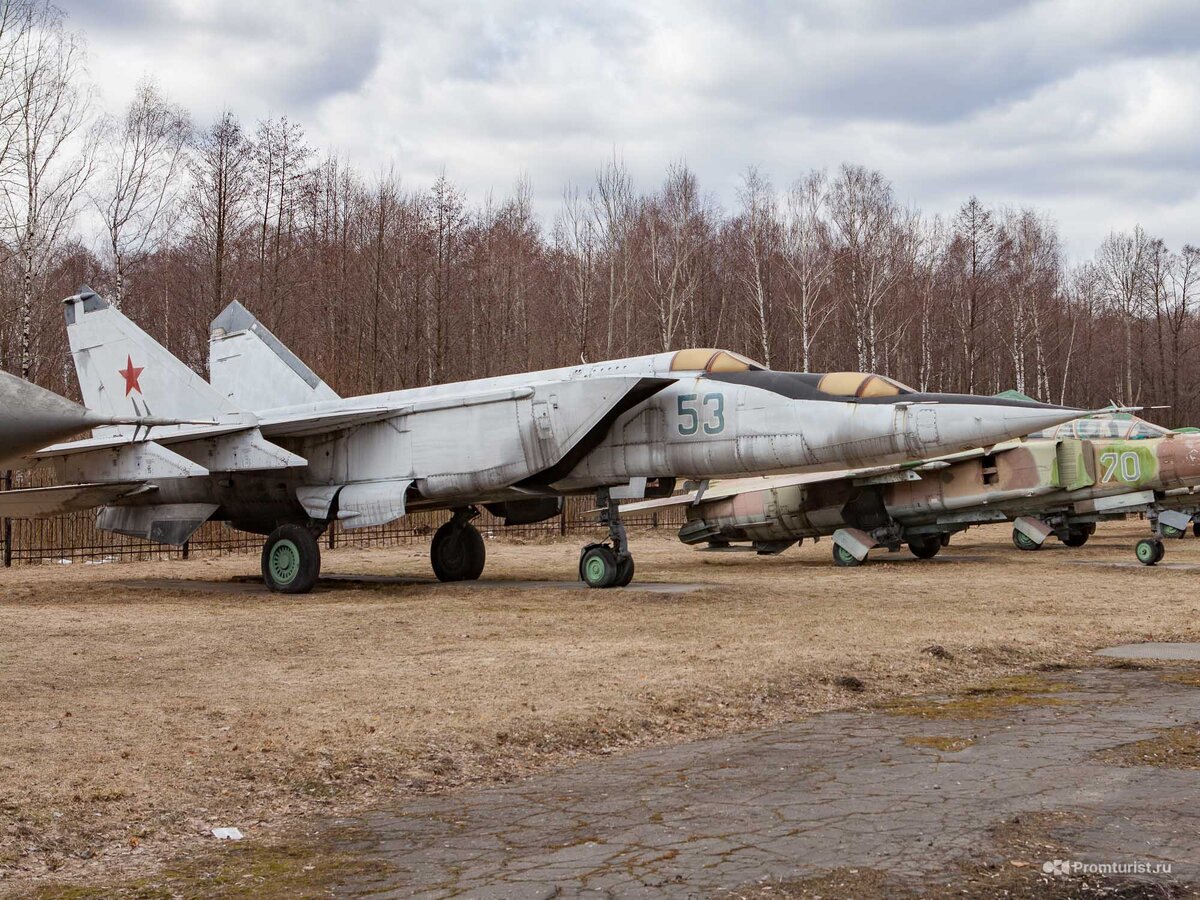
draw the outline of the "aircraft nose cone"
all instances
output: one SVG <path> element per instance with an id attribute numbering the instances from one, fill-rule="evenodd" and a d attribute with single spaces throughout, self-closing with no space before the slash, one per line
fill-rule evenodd
<path id="1" fill-rule="evenodd" d="M 991 445 L 1013 439 L 1087 415 L 1090 411 L 1030 402 L 966 396 L 951 402 L 940 403 L 935 406 L 937 423 L 938 441 L 944 452 L 957 452 Z"/>
<path id="2" fill-rule="evenodd" d="M 83 407 L 38 386 L 10 374 L 0 372 L 0 467 L 11 465 L 22 456 L 84 430 L 94 423 L 94 417 Z"/>

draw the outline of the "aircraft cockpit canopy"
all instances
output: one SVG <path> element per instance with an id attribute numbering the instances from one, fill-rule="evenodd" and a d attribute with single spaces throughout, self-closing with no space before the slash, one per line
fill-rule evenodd
<path id="1" fill-rule="evenodd" d="M 749 358 L 730 351 L 711 348 L 693 348 L 675 352 L 670 367 L 671 371 L 682 371 L 701 370 L 707 373 L 726 373 L 767 370 L 767 367 Z"/>
<path id="2" fill-rule="evenodd" d="M 887 397 L 915 393 L 914 389 L 898 381 L 879 375 L 857 372 L 835 372 L 822 375 L 816 386 L 820 391 L 834 396 L 864 398 Z"/>
<path id="3" fill-rule="evenodd" d="M 1029 436 L 1060 439 L 1073 438 L 1086 440 L 1105 439 L 1118 439 L 1131 440 L 1163 437 L 1170 434 L 1169 430 L 1127 413 L 1121 413 L 1074 420 Z"/>

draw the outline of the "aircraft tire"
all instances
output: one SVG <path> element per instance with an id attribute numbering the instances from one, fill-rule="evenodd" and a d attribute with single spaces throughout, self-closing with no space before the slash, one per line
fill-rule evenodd
<path id="1" fill-rule="evenodd" d="M 1061 538 L 1061 542 L 1068 547 L 1075 548 L 1084 546 L 1087 542 L 1091 535 L 1084 527 L 1071 527 L 1065 536 Z"/>
<path id="2" fill-rule="evenodd" d="M 1183 529 L 1180 529 L 1164 525 L 1160 528 L 1162 537 L 1173 539 L 1183 538 L 1185 533 Z"/>
<path id="3" fill-rule="evenodd" d="M 832 547 L 832 554 L 835 565 L 842 567 L 855 567 L 863 564 L 863 560 L 859 560 L 850 552 L 835 542 Z"/>
<path id="4" fill-rule="evenodd" d="M 939 534 L 914 536 L 908 540 L 908 547 L 912 555 L 920 559 L 930 559 L 937 555 L 943 545 Z"/>
<path id="5" fill-rule="evenodd" d="M 264 582 L 271 592 L 291 594 L 309 593 L 315 585 L 319 575 L 321 563 L 320 549 L 316 538 L 309 529 L 299 525 L 289 524 L 277 528 L 265 541 L 261 557 L 261 568 Z"/>
<path id="6" fill-rule="evenodd" d="M 1200 521 L 1196 521 L 1198 522 L 1194 522 L 1192 528 L 1194 536 L 1200 537 Z"/>
<path id="7" fill-rule="evenodd" d="M 1161 561 L 1165 554 L 1165 547 L 1162 541 L 1156 538 L 1146 538 L 1138 541 L 1135 547 L 1135 554 L 1139 562 L 1147 566 L 1152 566 Z"/>
<path id="8" fill-rule="evenodd" d="M 1027 551 L 1035 551 L 1040 549 L 1040 545 L 1035 542 L 1022 532 L 1015 528 L 1013 529 L 1012 539 L 1015 547 L 1020 550 Z"/>
<path id="9" fill-rule="evenodd" d="M 582 580 L 591 588 L 603 589 L 616 586 L 621 573 L 619 564 L 615 552 L 605 544 L 598 544 L 585 548 L 581 558 L 580 569 Z"/>
<path id="10" fill-rule="evenodd" d="M 469 581 L 477 580 L 483 572 L 486 559 L 486 551 L 483 539 L 478 530 L 470 523 L 458 523 L 452 520 L 443 524 L 436 532 L 431 545 L 431 563 L 436 577 L 442 582 Z"/>
<path id="11" fill-rule="evenodd" d="M 614 586 L 619 587 L 625 587 L 629 585 L 633 579 L 635 568 L 634 560 L 631 555 L 627 555 L 622 559 L 618 561 L 618 576 Z"/>

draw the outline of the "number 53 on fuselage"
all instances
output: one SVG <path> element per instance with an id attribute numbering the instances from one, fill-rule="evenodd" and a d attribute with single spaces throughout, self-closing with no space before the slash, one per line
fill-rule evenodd
<path id="1" fill-rule="evenodd" d="M 601 587 L 628 583 L 634 568 L 615 504 L 671 491 L 676 480 L 868 466 L 923 459 L 995 443 L 1080 416 L 1080 409 L 972 395 L 919 393 L 880 375 L 777 373 L 727 350 L 694 349 L 342 399 L 237 302 L 213 322 L 208 383 L 98 295 L 85 288 L 65 302 L 68 335 L 86 406 L 107 417 L 151 416 L 206 423 L 157 428 L 149 435 L 128 425 L 97 428 L 91 439 L 45 448 L 33 457 L 56 468 L 60 487 L 12 492 L 0 499 L 0 515 L 47 515 L 100 504 L 99 527 L 168 543 L 182 543 L 207 519 L 224 520 L 241 529 L 267 535 L 262 564 L 265 582 L 276 591 L 311 590 L 319 569 L 318 535 L 335 520 L 348 529 L 382 525 L 420 508 L 455 511 L 433 540 L 433 569 L 443 581 L 478 578 L 484 566 L 483 541 L 469 522 L 482 505 L 512 525 L 557 515 L 563 494 L 599 492 L 610 541 L 584 548 L 579 572 L 588 584 Z"/>

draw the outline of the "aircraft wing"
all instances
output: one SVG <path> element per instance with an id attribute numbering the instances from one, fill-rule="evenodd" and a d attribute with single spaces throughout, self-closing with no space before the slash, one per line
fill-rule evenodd
<path id="1" fill-rule="evenodd" d="M 90 509 L 133 494 L 157 489 L 141 481 L 127 481 L 125 482 L 77 484 L 5 491 L 0 492 L 0 517 L 17 518 L 37 518 Z"/>
<path id="2" fill-rule="evenodd" d="M 921 472 L 935 471 L 958 461 L 982 455 L 988 451 L 976 449 L 928 460 L 869 467 L 785 475 L 754 477 L 713 481 L 703 493 L 699 501 L 704 502 L 731 497 L 744 493 L 841 480 L 850 480 L 861 483 L 898 480 L 903 478 L 918 479 Z M 622 511 L 637 512 L 696 503 L 700 491 L 696 490 L 665 498 L 621 504 Z"/>

